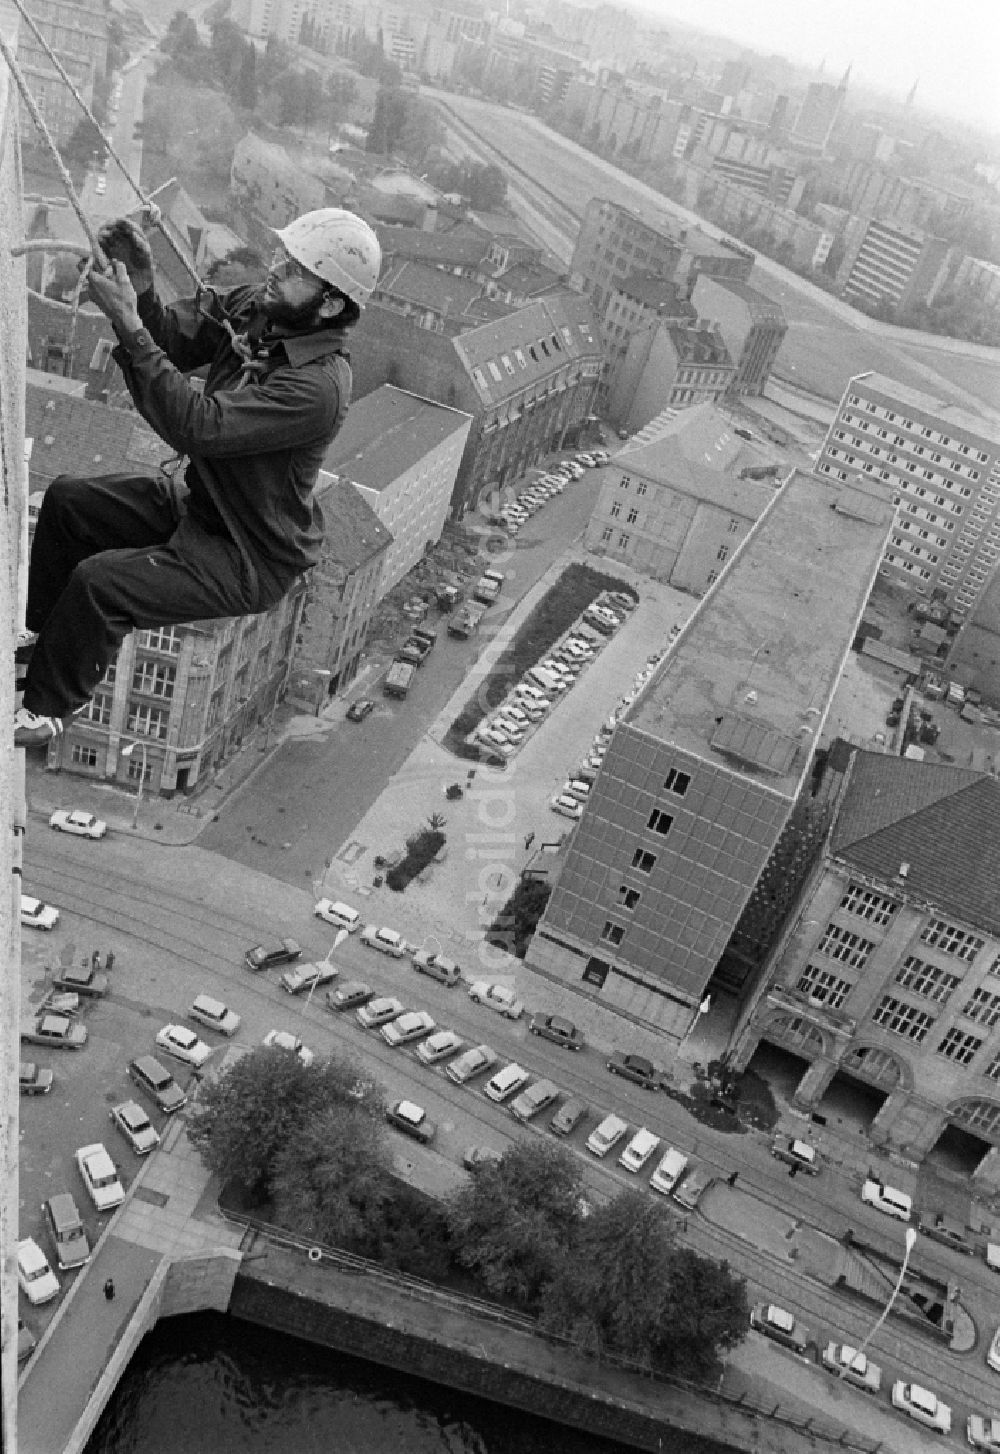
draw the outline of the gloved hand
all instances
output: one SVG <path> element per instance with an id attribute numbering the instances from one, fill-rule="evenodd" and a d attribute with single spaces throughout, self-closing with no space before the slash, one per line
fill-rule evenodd
<path id="1" fill-rule="evenodd" d="M 153 286 L 154 277 L 152 253 L 148 242 L 140 227 L 131 219 L 121 218 L 101 226 L 97 234 L 97 240 L 110 261 L 121 261 L 126 267 L 129 279 L 137 295 L 141 294 Z"/>

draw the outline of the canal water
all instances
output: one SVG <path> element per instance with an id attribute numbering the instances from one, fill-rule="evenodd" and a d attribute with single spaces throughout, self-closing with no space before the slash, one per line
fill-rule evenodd
<path id="1" fill-rule="evenodd" d="M 609 1454 L 624 1446 L 436 1386 L 221 1314 L 205 1313 L 163 1320 L 142 1343 L 87 1446 L 85 1454 Z M 662 1454 L 727 1454 L 720 1445 L 680 1432 L 663 1440 Z"/>

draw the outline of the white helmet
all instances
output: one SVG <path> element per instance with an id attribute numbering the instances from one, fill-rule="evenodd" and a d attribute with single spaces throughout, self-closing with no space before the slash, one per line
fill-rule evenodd
<path id="1" fill-rule="evenodd" d="M 325 208 L 307 212 L 276 232 L 289 255 L 325 282 L 338 289 L 361 307 L 368 300 L 377 282 L 381 266 L 381 250 L 376 234 L 368 224 L 352 212 L 338 208 Z"/>

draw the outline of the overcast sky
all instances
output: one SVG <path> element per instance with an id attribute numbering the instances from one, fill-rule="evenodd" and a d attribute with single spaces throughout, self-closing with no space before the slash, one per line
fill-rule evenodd
<path id="1" fill-rule="evenodd" d="M 850 63 L 853 74 L 902 99 L 919 76 L 918 100 L 963 119 L 987 125 L 1000 135 L 1000 0 L 639 0 L 644 10 L 658 14 L 667 25 L 671 18 L 733 38 L 763 52 L 774 52 L 818 67 L 824 60 L 826 78 L 839 77 Z"/>

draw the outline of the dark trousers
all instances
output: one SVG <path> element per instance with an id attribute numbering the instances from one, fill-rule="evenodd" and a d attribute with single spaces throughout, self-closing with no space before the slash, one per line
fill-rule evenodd
<path id="1" fill-rule="evenodd" d="M 164 479 L 112 474 L 94 479 L 59 476 L 46 489 L 32 542 L 25 625 L 39 635 L 27 671 L 23 706 L 39 715 L 64 717 L 87 702 L 126 634 L 134 628 L 148 629 L 198 620 L 249 614 L 265 610 L 284 595 L 291 582 L 280 582 L 264 568 L 251 580 L 237 545 L 227 536 L 210 533 L 178 512 Z"/>

